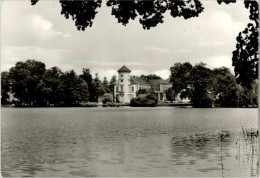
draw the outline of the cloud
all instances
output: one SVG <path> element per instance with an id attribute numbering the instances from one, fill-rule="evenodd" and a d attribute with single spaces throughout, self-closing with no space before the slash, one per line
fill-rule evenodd
<path id="1" fill-rule="evenodd" d="M 168 79 L 170 75 L 170 70 L 168 69 L 164 69 L 156 71 L 153 73 L 159 76 L 164 79 Z"/>
<path id="2" fill-rule="evenodd" d="M 61 66 L 62 60 L 63 62 L 63 57 L 67 50 L 61 49 L 51 49 L 43 48 L 32 46 L 24 46 L 20 47 L 14 46 L 5 46 L 1 51 L 1 60 L 5 62 L 3 63 L 2 61 L 1 69 L 4 70 L 8 70 L 9 68 L 14 66 L 16 62 L 20 61 L 24 61 L 28 59 L 34 59 L 43 62 L 47 65 L 47 68 L 50 67 L 56 66 L 61 67 L 66 70 L 66 65 Z"/>
<path id="3" fill-rule="evenodd" d="M 72 36 L 68 33 L 64 33 L 55 29 L 53 23 L 45 18 L 41 15 L 31 11 L 31 6 L 21 1 L 21 2 L 4 1 L 2 4 L 1 30 L 2 40 L 1 38 L 3 44 L 15 45 L 19 46 L 26 45 L 32 45 L 39 44 L 45 41 L 48 41 L 56 37 L 67 38 Z"/>
<path id="4" fill-rule="evenodd" d="M 227 67 L 231 69 L 233 69 L 232 64 L 232 57 L 227 55 L 218 55 L 216 56 L 210 57 L 207 61 L 207 63 L 208 67 L 212 68 L 216 68 L 223 67 L 223 66 Z"/>
<path id="5" fill-rule="evenodd" d="M 54 29 L 53 26 L 53 24 L 49 21 L 45 19 L 41 16 L 37 14 L 31 14 L 31 17 L 28 17 L 30 21 L 31 19 L 31 24 L 30 26 L 32 31 L 30 31 L 34 33 L 36 32 L 41 39 L 42 40 L 47 40 L 57 36 L 65 37 L 63 38 L 71 37 L 71 35 L 66 33 L 66 34 L 63 33 Z"/>
<path id="6" fill-rule="evenodd" d="M 242 30 L 245 28 L 245 24 L 242 23 L 234 18 L 228 13 L 224 11 L 221 11 L 217 10 L 219 11 L 214 11 L 210 13 L 207 17 L 206 24 L 206 30 L 210 32 L 210 31 L 216 33 L 223 34 L 231 34 Z"/>
<path id="7" fill-rule="evenodd" d="M 191 51 L 185 49 L 173 50 L 168 48 L 164 48 L 156 46 L 151 46 L 153 47 L 144 47 L 140 50 L 143 50 L 147 52 L 162 53 L 172 54 L 181 53 L 187 53 Z"/>
<path id="8" fill-rule="evenodd" d="M 2 54 L 1 67 L 7 69 L 14 65 L 16 61 L 31 58 L 42 61 L 48 66 L 59 66 L 63 71 L 73 69 L 80 75 L 83 67 L 88 68 L 94 73 L 98 72 L 101 79 L 107 71 L 109 77 L 124 64 L 131 69 L 135 75 L 148 74 L 156 73 L 165 79 L 168 75 L 168 70 L 174 63 L 188 61 L 192 64 L 201 61 L 207 63 L 208 66 L 217 67 L 224 65 L 231 66 L 231 58 L 232 52 L 235 48 L 237 35 L 246 25 L 249 21 L 249 11 L 244 6 L 243 2 L 239 2 L 228 5 L 221 5 L 212 1 L 205 1 L 205 11 L 197 18 L 193 18 L 186 20 L 182 18 L 171 18 L 170 13 L 166 13 L 164 23 L 156 27 L 149 30 L 143 30 L 138 20 L 132 21 L 126 27 L 118 23 L 114 16 L 111 16 L 111 9 L 104 6 L 100 8 L 92 27 L 82 31 L 77 31 L 73 21 L 70 19 L 66 19 L 60 13 L 60 2 L 41 1 L 35 6 L 31 6 L 29 1 L 3 1 L 1 5 L 1 42 Z"/>
<path id="9" fill-rule="evenodd" d="M 220 46 L 225 45 L 228 43 L 224 41 L 214 41 L 210 42 L 200 41 L 202 42 L 198 42 L 198 45 L 207 47 L 208 45 L 208 47 L 215 46 Z"/>
<path id="10" fill-rule="evenodd" d="M 89 59 L 88 64 L 98 66 L 108 67 L 111 66 L 116 66 L 120 67 L 124 65 L 129 66 L 140 66 L 145 65 L 145 64 L 137 62 L 111 62 L 113 61 L 109 62 L 104 62 L 97 60 L 90 60 Z"/>
<path id="11" fill-rule="evenodd" d="M 110 80 L 114 74 L 117 78 L 118 76 L 118 74 L 116 70 L 112 69 L 105 70 L 99 69 L 93 69 L 95 70 L 91 70 L 92 77 L 94 78 L 96 73 L 98 73 L 99 78 L 102 82 L 105 76 L 109 82 Z"/>
<path id="12" fill-rule="evenodd" d="M 132 70 L 131 75 L 139 76 L 142 75 L 146 75 L 149 73 L 147 71 L 143 70 Z"/>

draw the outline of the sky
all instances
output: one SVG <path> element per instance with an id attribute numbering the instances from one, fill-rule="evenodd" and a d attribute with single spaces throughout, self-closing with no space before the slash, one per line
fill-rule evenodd
<path id="1" fill-rule="evenodd" d="M 168 11 L 164 17 L 164 22 L 149 30 L 144 30 L 139 22 L 138 16 L 134 21 L 132 20 L 125 26 L 118 23 L 116 18 L 111 15 L 111 7 L 107 7 L 104 1 L 95 18 L 92 27 L 88 28 L 84 31 L 78 31 L 71 18 L 66 20 L 60 13 L 62 8 L 57 0 L 40 0 L 36 5 L 32 6 L 29 0 L 6 0 L 1 2 L 1 71 L 7 71 L 19 61 L 24 61 L 28 59 L 34 59 L 45 63 L 47 69 L 54 66 L 61 68 L 63 72 L 73 69 L 77 74 L 81 74 L 83 68 L 90 68 L 92 75 L 97 73 L 101 79 L 105 76 L 110 79 L 112 75 L 117 75 L 117 71 L 121 66 L 125 65 L 132 70 L 131 75 L 152 74 L 156 74 L 165 79 L 169 77 L 170 73 L 169 68 L 178 62 L 189 62 L 193 65 L 200 62 L 205 62 L 210 69 L 224 66 L 230 68 L 233 72 L 232 61 L 232 53 L 235 49 L 236 43 L 236 38 L 239 32 L 243 30 L 249 22 L 249 11 L 244 6 L 243 2 L 232 3 L 228 5 L 224 4 L 219 5 L 216 0 L 201 0 L 205 10 L 197 17 L 185 20 L 181 17 L 173 18 Z"/>

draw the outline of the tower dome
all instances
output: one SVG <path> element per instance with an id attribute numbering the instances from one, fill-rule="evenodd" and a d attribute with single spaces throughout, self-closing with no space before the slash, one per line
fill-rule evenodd
<path id="1" fill-rule="evenodd" d="M 121 67 L 118 71 L 118 73 L 124 73 L 122 72 L 126 73 L 130 73 L 131 71 L 132 70 L 128 69 L 125 65 Z"/>

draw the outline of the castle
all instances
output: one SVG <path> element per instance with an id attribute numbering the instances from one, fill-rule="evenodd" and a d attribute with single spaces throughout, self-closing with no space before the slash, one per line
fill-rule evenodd
<path id="1" fill-rule="evenodd" d="M 137 91 L 140 89 L 153 89 L 157 95 L 158 97 L 158 102 L 165 102 L 166 98 L 165 91 L 172 86 L 170 83 L 169 78 L 168 80 L 158 79 L 147 79 L 139 77 L 131 76 L 130 75 L 131 71 L 132 70 L 128 69 L 125 65 L 118 70 L 118 79 L 114 87 L 114 95 L 120 103 L 130 103 L 130 99 L 137 97 Z"/>

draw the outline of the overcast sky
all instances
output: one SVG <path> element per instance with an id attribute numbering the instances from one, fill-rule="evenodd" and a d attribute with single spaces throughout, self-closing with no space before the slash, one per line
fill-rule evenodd
<path id="1" fill-rule="evenodd" d="M 245 8 L 243 3 L 239 2 L 227 5 L 225 4 L 219 5 L 216 0 L 212 1 L 207 1 L 203 0 L 204 11 L 198 17 L 185 20 L 182 18 L 172 18 L 168 12 L 165 16 L 164 22 L 149 30 L 143 30 L 143 29 L 137 18 L 126 26 L 119 24 L 114 16 L 111 16 L 111 8 L 106 6 L 104 2 L 98 12 L 91 28 L 88 28 L 84 31 L 77 31 L 73 21 L 70 19 L 66 19 L 60 14 L 61 8 L 57 0 L 48 1 L 40 0 L 35 6 L 31 6 L 29 0 L 17 1 L 7 1 L 1 1 L 1 71 L 7 70 L 14 66 L 17 61 L 23 61 L 27 59 L 35 59 L 44 62 L 47 68 L 54 66 L 60 67 L 64 71 L 74 69 L 79 75 L 83 68 L 90 68 L 93 75 L 98 72 L 101 79 L 106 75 L 109 79 L 123 64 L 132 70 L 132 74 L 138 75 L 142 74 L 155 73 L 164 78 L 169 77 L 169 68 L 177 62 L 189 62 L 193 64 L 200 62 L 206 63 L 208 67 L 212 68 L 224 66 L 231 68 L 232 60 L 232 52 L 235 48 L 237 34 L 244 29 L 249 21 L 249 11 Z"/>

